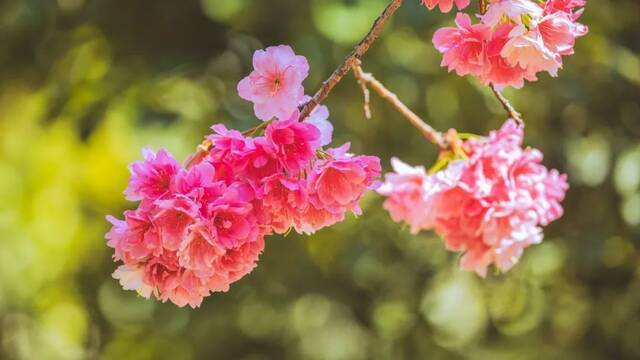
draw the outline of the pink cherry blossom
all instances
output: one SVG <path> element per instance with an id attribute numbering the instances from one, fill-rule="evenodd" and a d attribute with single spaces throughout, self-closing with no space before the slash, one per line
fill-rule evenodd
<path id="1" fill-rule="evenodd" d="M 562 60 L 560 54 L 547 47 L 541 34 L 538 28 L 529 30 L 523 25 L 518 25 L 513 29 L 509 35 L 510 38 L 505 45 L 500 54 L 505 58 L 506 62 L 512 66 L 519 66 L 527 70 L 527 73 L 534 74 L 541 71 L 545 71 L 553 76 L 557 76 L 558 69 L 562 66 Z"/>
<path id="2" fill-rule="evenodd" d="M 153 291 L 153 287 L 143 281 L 144 275 L 144 266 L 140 265 L 126 265 L 121 265 L 112 273 L 113 278 L 119 280 L 120 284 L 124 290 L 134 290 L 141 296 L 148 299 Z"/>
<path id="3" fill-rule="evenodd" d="M 420 171 L 403 165 L 397 168 L 402 173 L 387 175 L 387 182 L 381 188 L 381 193 L 389 197 L 385 203 L 394 220 L 408 222 L 413 230 L 434 230 L 445 242 L 447 250 L 464 252 L 460 265 L 462 269 L 473 271 L 484 276 L 489 265 L 493 264 L 502 271 L 507 271 L 517 262 L 526 247 L 542 241 L 542 227 L 562 216 L 561 202 L 568 187 L 565 176 L 554 170 L 550 171 L 541 164 L 542 154 L 536 149 L 522 149 L 523 127 L 510 119 L 497 131 L 484 138 L 467 140 L 463 145 L 468 158 L 455 161 L 443 170 L 427 177 Z M 421 185 L 418 189 L 411 181 L 410 175 L 416 177 Z M 412 212 L 413 208 L 419 208 L 420 212 Z"/>
<path id="4" fill-rule="evenodd" d="M 168 192 L 171 185 L 171 179 L 178 171 L 180 165 L 166 150 L 162 149 L 155 153 L 149 149 L 144 149 L 143 153 L 145 160 L 131 164 L 130 169 L 132 175 L 130 179 L 128 187 L 125 192 L 126 198 L 131 201 L 135 201 L 145 199 L 154 200 L 162 197 Z"/>
<path id="5" fill-rule="evenodd" d="M 180 267 L 191 270 L 200 277 L 205 278 L 212 276 L 215 271 L 213 266 L 215 261 L 225 253 L 224 248 L 215 241 L 210 233 L 208 226 L 202 223 L 190 225 L 188 233 L 181 245 L 178 254 Z"/>
<path id="6" fill-rule="evenodd" d="M 256 266 L 257 261 L 264 248 L 264 237 L 259 237 L 253 241 L 247 242 L 234 249 L 228 249 L 224 255 L 216 260 L 214 266 L 220 277 L 214 277 L 208 284 L 211 291 L 228 291 L 228 285 L 238 280 L 252 271 Z M 223 278 L 226 284 L 219 282 Z"/>
<path id="7" fill-rule="evenodd" d="M 303 180 L 288 178 L 281 174 L 276 174 L 271 177 L 265 179 L 263 202 L 262 203 L 265 209 L 271 216 L 270 223 L 276 233 L 285 233 L 294 223 L 296 218 L 305 211 L 308 205 L 308 200 L 306 190 L 306 182 Z"/>
<path id="8" fill-rule="evenodd" d="M 253 72 L 239 82 L 237 89 L 240 97 L 254 103 L 255 116 L 264 121 L 274 118 L 281 119 L 288 119 L 297 108 L 299 102 L 304 95 L 302 84 L 303 80 L 308 76 L 309 66 L 305 57 L 296 55 L 289 46 L 281 45 L 269 47 L 264 50 L 257 50 L 253 57 Z"/>
<path id="9" fill-rule="evenodd" d="M 225 192 L 224 196 L 208 205 L 207 216 L 209 223 L 209 229 L 215 241 L 225 248 L 234 248 L 254 239 L 258 236 L 259 228 L 256 218 L 252 212 L 253 208 L 248 197 L 242 193 L 244 190 L 244 188 L 228 188 Z"/>
<path id="10" fill-rule="evenodd" d="M 344 220 L 345 214 L 343 209 L 337 212 L 331 212 L 322 208 L 318 208 L 311 203 L 306 208 L 295 220 L 294 227 L 298 233 L 305 234 L 312 234 L 321 229 L 335 224 Z"/>
<path id="11" fill-rule="evenodd" d="M 113 225 L 111 229 L 106 235 L 107 245 L 115 250 L 114 258 L 129 263 L 145 260 L 152 255 L 156 255 L 162 252 L 162 248 L 158 232 L 151 220 L 149 210 L 142 208 L 135 210 L 129 210 L 124 213 L 125 218 L 124 222 L 111 216 L 107 216 L 107 220 Z"/>
<path id="12" fill-rule="evenodd" d="M 197 204 L 189 198 L 183 195 L 177 195 L 170 199 L 155 201 L 158 209 L 152 218 L 153 223 L 158 233 L 162 245 L 165 249 L 174 251 L 178 250 L 187 233 L 187 228 L 197 221 L 199 214 L 199 208 Z"/>
<path id="13" fill-rule="evenodd" d="M 277 156 L 283 167 L 291 173 L 295 173 L 301 169 L 314 158 L 320 136 L 320 132 L 314 125 L 306 123 L 301 123 L 297 121 L 298 115 L 296 111 L 291 119 L 285 120 L 275 121 L 268 126 L 265 132 L 266 139 L 271 143 L 276 150 Z"/>
<path id="14" fill-rule="evenodd" d="M 482 23 L 492 27 L 501 22 L 505 17 L 515 24 L 522 24 L 523 20 L 522 16 L 524 15 L 530 18 L 537 18 L 541 17 L 543 13 L 543 9 L 533 1 L 529 0 L 493 0 L 490 4 L 486 13 L 481 16 Z"/>
<path id="15" fill-rule="evenodd" d="M 487 46 L 487 53 L 488 65 L 484 72 L 481 74 L 480 79 L 484 84 L 493 84 L 500 88 L 507 86 L 511 86 L 515 88 L 523 88 L 525 79 L 532 81 L 536 79 L 534 74 L 528 74 L 526 70 L 519 65 L 511 66 L 501 54 L 505 44 L 509 41 L 509 35 L 515 26 L 514 24 L 502 23 L 497 26 Z"/>
<path id="16" fill-rule="evenodd" d="M 444 13 L 448 13 L 453 7 L 454 1 L 458 10 L 462 10 L 468 6 L 471 0 L 421 0 L 423 5 L 427 7 L 430 10 L 434 9 L 437 6 L 439 6 L 440 11 Z"/>
<path id="17" fill-rule="evenodd" d="M 437 30 L 433 38 L 433 42 L 437 50 L 444 54 L 441 66 L 447 66 L 449 71 L 455 70 L 460 77 L 469 74 L 481 75 L 487 66 L 486 49 L 487 43 L 491 36 L 491 30 L 488 26 L 481 24 L 472 25 L 470 17 L 466 14 L 460 13 L 456 15 L 456 22 L 457 28 L 447 27 Z"/>
<path id="18" fill-rule="evenodd" d="M 332 213 L 340 213 L 349 210 L 358 215 L 361 213 L 358 203 L 363 194 L 375 184 L 375 180 L 380 174 L 381 169 L 379 159 L 371 156 L 353 156 L 347 154 L 340 157 L 331 157 L 312 170 L 308 179 L 308 190 L 310 202 L 318 209 L 324 209 Z"/>

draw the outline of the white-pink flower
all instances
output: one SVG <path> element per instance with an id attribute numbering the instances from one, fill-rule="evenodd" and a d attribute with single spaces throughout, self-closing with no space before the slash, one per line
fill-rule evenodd
<path id="1" fill-rule="evenodd" d="M 286 119 L 294 112 L 304 95 L 303 80 L 308 76 L 309 66 L 305 56 L 297 56 L 289 46 L 279 45 L 256 51 L 253 57 L 253 72 L 239 82 L 237 88 L 239 96 L 254 103 L 254 110 L 256 117 L 265 121 L 273 118 Z"/>
<path id="2" fill-rule="evenodd" d="M 408 222 L 414 233 L 418 230 L 433 230 L 442 237 L 448 250 L 464 252 L 460 265 L 462 269 L 473 271 L 484 276 L 489 265 L 493 264 L 502 271 L 507 271 L 518 261 L 525 248 L 542 241 L 542 227 L 562 216 L 561 202 L 568 187 L 565 175 L 561 175 L 555 170 L 550 171 L 541 164 L 542 154 L 536 149 L 522 149 L 523 127 L 510 119 L 497 131 L 484 138 L 467 140 L 463 145 L 468 158 L 454 161 L 445 169 L 427 177 L 418 169 L 395 165 L 401 174 L 387 174 L 381 193 L 388 197 L 385 206 L 395 221 Z M 415 186 L 416 178 L 420 184 L 420 189 Z"/>

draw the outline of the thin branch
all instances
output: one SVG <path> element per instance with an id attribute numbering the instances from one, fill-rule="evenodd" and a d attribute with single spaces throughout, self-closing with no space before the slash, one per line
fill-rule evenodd
<path id="1" fill-rule="evenodd" d="M 367 86 L 367 82 L 363 79 L 363 73 L 360 62 L 359 60 L 353 68 L 356 79 L 360 87 L 363 94 L 363 107 L 366 120 L 372 118 L 370 107 L 370 92 Z"/>
<path id="2" fill-rule="evenodd" d="M 374 78 L 372 74 L 364 72 L 358 63 L 356 63 L 353 68 L 355 75 L 359 82 L 366 84 L 366 86 L 370 87 L 384 99 L 387 101 L 417 129 L 418 129 L 425 138 L 438 146 L 442 149 L 448 149 L 448 143 L 443 134 L 439 132 L 426 123 L 403 103 L 399 99 L 396 94 L 387 89 L 381 82 Z"/>
<path id="3" fill-rule="evenodd" d="M 478 3 L 479 11 L 481 15 L 484 15 L 486 13 L 487 9 L 487 7 L 486 0 L 479 0 Z"/>
<path id="4" fill-rule="evenodd" d="M 524 123 L 521 114 L 517 111 L 515 109 L 508 99 L 503 95 L 501 91 L 497 90 L 494 84 L 490 84 L 489 86 L 495 96 L 509 115 L 513 119 L 521 123 Z M 480 14 L 484 15 L 487 10 L 487 4 L 486 0 L 478 0 L 478 3 Z"/>
<path id="5" fill-rule="evenodd" d="M 331 91 L 352 68 L 356 63 L 368 50 L 372 43 L 376 41 L 385 25 L 403 3 L 403 0 L 392 0 L 376 20 L 368 33 L 338 67 L 327 80 L 324 81 L 322 86 L 310 100 L 301 107 L 300 119 L 306 118 L 316 106 L 320 104 L 328 95 Z"/>
<path id="6" fill-rule="evenodd" d="M 524 123 L 520 113 L 517 111 L 515 109 L 508 99 L 500 92 L 502 91 L 497 90 L 493 84 L 490 84 L 489 86 L 496 97 L 500 102 L 505 110 L 509 115 L 513 119 L 521 123 Z"/>

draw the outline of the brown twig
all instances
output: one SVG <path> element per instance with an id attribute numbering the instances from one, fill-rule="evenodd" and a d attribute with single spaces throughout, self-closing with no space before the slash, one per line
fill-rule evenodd
<path id="1" fill-rule="evenodd" d="M 479 0 L 478 3 L 479 11 L 481 15 L 484 15 L 486 13 L 487 9 L 487 7 L 486 0 Z"/>
<path id="2" fill-rule="evenodd" d="M 520 113 L 517 111 L 515 109 L 508 99 L 500 92 L 502 91 L 497 90 L 493 84 L 490 84 L 489 86 L 496 97 L 500 102 L 505 110 L 509 115 L 512 118 L 520 123 L 524 123 Z"/>
<path id="3" fill-rule="evenodd" d="M 376 20 L 368 33 L 338 67 L 327 80 L 324 81 L 321 87 L 311 99 L 300 108 L 300 119 L 306 118 L 316 106 L 320 104 L 328 95 L 331 91 L 352 68 L 356 63 L 368 50 L 371 45 L 379 36 L 384 26 L 402 4 L 404 0 L 392 0 Z"/>
<path id="4" fill-rule="evenodd" d="M 370 108 L 370 92 L 368 88 L 367 83 L 363 77 L 363 73 L 360 60 L 358 60 L 354 66 L 353 69 L 356 79 L 360 87 L 363 94 L 363 108 L 366 119 L 371 119 L 372 116 Z"/>
<path id="5" fill-rule="evenodd" d="M 494 84 L 490 84 L 489 86 L 495 96 L 499 101 L 507 112 L 511 118 L 521 123 L 524 123 L 520 113 L 515 110 L 515 109 L 506 97 L 502 93 L 501 91 L 497 90 Z M 484 15 L 487 10 L 487 5 L 486 0 L 478 0 L 480 14 Z"/>
<path id="6" fill-rule="evenodd" d="M 428 140 L 437 145 L 443 150 L 448 148 L 448 143 L 443 134 L 439 132 L 426 123 L 403 103 L 399 99 L 396 95 L 385 87 L 381 82 L 374 78 L 372 74 L 364 72 L 358 61 L 353 67 L 354 73 L 358 81 L 373 89 L 379 95 L 388 102 L 415 127 L 419 130 L 422 135 Z"/>

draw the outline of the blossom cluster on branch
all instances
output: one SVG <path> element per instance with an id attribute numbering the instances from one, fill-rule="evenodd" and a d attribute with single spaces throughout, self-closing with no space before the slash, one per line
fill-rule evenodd
<path id="1" fill-rule="evenodd" d="M 264 246 L 264 236 L 274 233 L 284 234 L 293 229 L 300 233 L 309 234 L 343 220 L 347 211 L 360 215 L 359 200 L 368 189 L 375 187 L 381 170 L 379 158 L 371 156 L 358 156 L 348 153 L 349 143 L 336 148 L 322 149 L 331 142 L 332 127 L 327 118 L 329 114 L 326 107 L 318 107 L 304 121 L 299 121 L 298 105 L 307 99 L 301 84 L 308 72 L 307 59 L 294 54 L 288 46 L 279 46 L 257 51 L 254 56 L 254 71 L 237 85 L 240 96 L 253 102 L 256 116 L 267 121 L 247 135 L 219 124 L 212 126 L 213 132 L 207 139 L 211 146 L 204 155 L 200 155 L 183 168 L 165 149 L 157 152 L 145 150 L 145 160 L 131 165 L 131 177 L 125 194 L 128 200 L 140 202 L 138 208 L 124 212 L 124 220 L 108 217 L 113 226 L 106 236 L 108 245 L 114 249 L 114 260 L 124 263 L 113 273 L 125 289 L 135 290 L 143 297 L 153 296 L 162 301 L 169 300 L 179 306 L 199 306 L 203 298 L 213 292 L 228 290 L 230 284 L 252 271 Z M 264 135 L 251 137 L 263 127 Z"/>
<path id="2" fill-rule="evenodd" d="M 543 156 L 539 150 L 522 147 L 524 126 L 510 119 L 499 130 L 491 132 L 488 137 L 472 138 L 455 146 L 464 156 L 451 161 L 445 169 L 428 175 L 423 167 L 412 167 L 397 159 L 391 160 L 395 172 L 387 174 L 385 183 L 378 189 L 379 193 L 388 197 L 384 204 L 394 221 L 409 224 L 412 233 L 416 234 L 421 230 L 435 230 L 444 240 L 448 250 L 465 252 L 461 262 L 461 268 L 485 276 L 488 265 L 493 264 L 502 271 L 507 271 L 517 262 L 526 247 L 541 242 L 543 237 L 541 227 L 562 216 L 563 211 L 560 204 L 568 187 L 566 176 L 555 170 L 549 170 L 541 164 Z"/>
<path id="3" fill-rule="evenodd" d="M 414 234 L 422 230 L 433 230 L 444 239 L 447 249 L 462 252 L 461 268 L 485 276 L 490 265 L 507 272 L 520 258 L 524 249 L 543 240 L 542 228 L 563 215 L 561 203 L 568 189 L 567 176 L 543 166 L 541 151 L 522 147 L 525 127 L 519 114 L 499 90 L 504 86 L 522 87 L 525 80 L 534 81 L 541 70 L 556 76 L 564 55 L 572 54 L 575 39 L 586 34 L 588 29 L 577 21 L 587 0 L 480 0 L 480 22 L 474 25 L 469 16 L 460 12 L 456 17 L 457 27 L 438 29 L 432 42 L 443 55 L 443 64 L 461 76 L 473 74 L 490 87 L 511 118 L 501 128 L 484 137 L 468 134 L 460 135 L 454 128 L 443 134 L 429 126 L 379 81 L 361 69 L 361 57 L 380 34 L 382 28 L 404 1 L 391 0 L 362 41 L 325 82 L 313 97 L 307 96 L 302 84 L 310 71 L 306 57 L 296 55 L 288 45 L 273 46 L 253 53 L 253 71 L 236 85 L 239 96 L 253 104 L 255 116 L 264 122 L 244 133 L 218 124 L 183 167 L 165 150 L 144 150 L 145 160 L 132 164 L 126 199 L 139 202 L 137 209 L 124 212 L 124 221 L 108 216 L 113 228 L 106 235 L 108 245 L 114 249 L 114 260 L 122 262 L 113 275 L 125 289 L 136 290 L 141 296 L 196 307 L 212 292 L 222 291 L 253 270 L 265 245 L 264 237 L 273 233 L 285 234 L 292 230 L 305 235 L 342 221 L 348 211 L 360 216 L 359 201 L 367 190 L 378 189 L 378 193 L 387 197 L 383 205 L 394 221 L 408 224 Z M 349 70 L 353 70 L 364 96 L 364 111 L 369 117 L 369 87 L 387 101 L 426 138 L 440 148 L 439 160 L 428 172 L 422 167 L 412 167 L 395 158 L 391 161 L 394 168 L 379 188 L 380 161 L 377 157 L 349 154 L 349 144 L 325 149 L 331 142 L 333 129 L 327 107 L 319 104 Z M 470 0 L 421 0 L 429 10 L 438 6 L 442 12 L 468 7 Z"/>
<path id="4" fill-rule="evenodd" d="M 586 0 L 550 0 L 539 2 L 527 0 L 488 0 L 487 4 L 481 3 L 480 23 L 474 24 L 468 14 L 458 13 L 455 20 L 456 27 L 447 27 L 439 29 L 434 35 L 433 42 L 437 50 L 443 54 L 442 65 L 460 76 L 473 75 L 479 78 L 481 82 L 499 87 L 511 86 L 517 88 L 523 87 L 525 81 L 536 81 L 538 72 L 546 72 L 555 77 L 563 64 L 563 56 L 573 54 L 576 38 L 586 35 L 588 28 L 577 21 L 582 14 Z M 452 0 L 422 0 L 427 7 L 432 8 L 439 3 L 440 9 L 445 12 L 451 9 Z M 459 9 L 466 7 L 470 1 L 455 1 Z"/>

